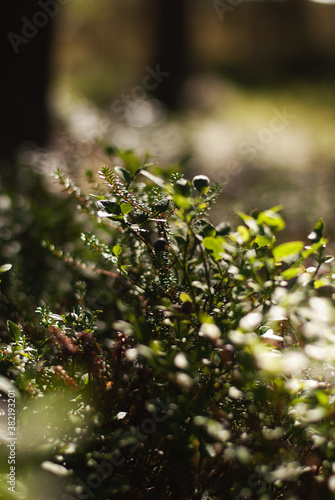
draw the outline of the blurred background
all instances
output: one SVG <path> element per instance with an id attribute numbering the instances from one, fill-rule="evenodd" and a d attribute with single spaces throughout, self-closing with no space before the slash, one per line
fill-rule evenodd
<path id="1" fill-rule="evenodd" d="M 334 246 L 333 204 L 335 151 L 333 146 L 335 137 L 335 2 L 303 0 L 66 0 L 19 0 L 4 4 L 1 18 L 3 66 L 0 79 L 2 132 L 0 141 L 1 187 L 0 207 L 8 213 L 17 194 L 14 208 L 22 215 L 27 197 L 39 207 L 45 206 L 46 198 L 36 187 L 42 184 L 53 191 L 57 189 L 48 176 L 57 168 L 63 168 L 81 185 L 86 168 L 96 171 L 109 161 L 99 144 L 103 140 L 120 148 L 131 148 L 140 154 L 150 152 L 152 160 L 164 165 L 181 163 L 186 176 L 205 173 L 214 181 L 226 184 L 219 203 L 212 216 L 215 223 L 225 220 L 236 224 L 235 210 L 263 209 L 280 204 L 287 223 L 284 239 L 305 239 L 319 217 L 325 218 L 330 244 Z M 20 249 L 9 245 L 13 232 L 11 228 L 1 239 L 8 242 L 2 252 L 9 257 Z M 43 235 L 53 231 L 56 223 L 48 213 L 42 226 Z M 35 231 L 37 244 L 39 234 L 31 221 L 24 226 L 26 233 Z"/>

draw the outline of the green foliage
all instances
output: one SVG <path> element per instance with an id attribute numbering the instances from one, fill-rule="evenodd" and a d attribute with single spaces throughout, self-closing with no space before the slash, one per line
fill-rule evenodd
<path id="1" fill-rule="evenodd" d="M 84 245 L 92 251 L 87 263 L 87 253 L 69 256 L 53 248 L 65 261 L 79 263 L 79 267 L 113 280 L 117 288 L 111 301 L 92 311 L 87 304 L 89 291 L 83 281 L 77 282 L 73 293 L 76 302 L 70 312 L 53 313 L 46 304 L 37 309 L 40 316 L 38 334 L 28 337 L 17 324 L 7 322 L 11 341 L 2 350 L 1 373 L 15 382 L 25 400 L 25 411 L 29 412 L 36 398 L 47 403 L 38 408 L 41 421 L 62 403 L 59 426 L 52 421 L 47 437 L 49 448 L 30 452 L 33 460 L 24 482 L 41 468 L 63 479 L 62 499 L 98 498 L 263 499 L 334 498 L 335 436 L 335 390 L 333 378 L 335 355 L 334 297 L 335 275 L 330 256 L 325 255 L 324 223 L 320 219 L 309 236 L 309 245 L 299 240 L 277 245 L 276 236 L 285 226 L 278 207 L 250 214 L 239 213 L 242 223 L 233 231 L 224 223 L 215 228 L 210 221 L 209 212 L 221 190 L 220 186 L 208 184 L 206 176 L 198 176 L 192 181 L 141 162 L 132 152 L 118 152 L 118 168 L 105 167 L 100 173 L 101 184 L 89 173 L 92 194 L 84 196 L 61 172 L 57 173 L 61 183 L 95 224 L 90 232 L 81 234 Z"/>

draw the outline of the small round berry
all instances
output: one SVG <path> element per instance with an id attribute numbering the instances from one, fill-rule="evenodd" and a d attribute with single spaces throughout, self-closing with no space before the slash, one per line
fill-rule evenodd
<path id="1" fill-rule="evenodd" d="M 167 251 L 169 244 L 168 246 L 168 242 L 165 238 L 161 237 L 161 238 L 156 239 L 154 243 L 154 249 L 156 253 L 160 252 Z"/>
<path id="2" fill-rule="evenodd" d="M 202 194 L 204 194 L 208 191 L 209 187 L 210 181 L 208 177 L 203 175 L 198 175 L 193 178 L 192 183 L 193 187 Z"/>

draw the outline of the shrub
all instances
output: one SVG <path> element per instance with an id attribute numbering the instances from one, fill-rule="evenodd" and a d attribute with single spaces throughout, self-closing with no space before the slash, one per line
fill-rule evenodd
<path id="1" fill-rule="evenodd" d="M 101 169 L 101 184 L 88 172 L 93 194 L 84 195 L 58 171 L 59 180 L 90 218 L 97 221 L 81 239 L 93 251 L 90 262 L 81 262 L 77 256 L 64 256 L 92 272 L 113 279 L 116 289 L 101 313 L 87 308 L 84 283 L 78 282 L 75 294 L 78 302 L 71 312 L 56 315 L 46 306 L 39 308 L 41 318 L 38 342 L 30 340 L 19 348 L 30 364 L 29 371 L 12 348 L 23 340 L 14 335 L 12 345 L 4 349 L 5 374 L 17 382 L 29 410 L 32 395 L 46 400 L 49 410 L 62 403 L 58 424 L 53 423 L 48 431 L 49 448 L 29 449 L 34 458 L 31 470 L 47 471 L 65 484 L 58 499 L 93 498 L 263 499 L 333 498 L 335 489 L 335 432 L 334 375 L 335 343 L 334 273 L 323 235 L 324 225 L 320 218 L 309 237 L 308 245 L 301 241 L 276 244 L 276 236 L 285 226 L 278 207 L 249 214 L 239 213 L 243 223 L 234 231 L 225 222 L 214 228 L 207 214 L 222 189 L 217 185 L 208 185 L 206 176 L 197 176 L 192 183 L 179 174 L 142 164 L 132 152 L 121 152 L 122 166 Z M 105 319 L 103 328 L 99 329 L 98 317 Z M 12 372 L 18 363 L 20 373 Z"/>

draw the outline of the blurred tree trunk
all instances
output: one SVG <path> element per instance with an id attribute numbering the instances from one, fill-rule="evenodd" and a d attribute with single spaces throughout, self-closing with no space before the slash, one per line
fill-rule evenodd
<path id="1" fill-rule="evenodd" d="M 154 45 L 155 43 L 154 65 L 158 65 L 162 72 L 167 72 L 170 76 L 165 76 L 153 92 L 154 96 L 163 102 L 168 108 L 173 109 L 177 108 L 181 104 L 182 98 L 182 90 L 183 84 L 190 71 L 189 47 L 187 29 L 187 0 L 153 0 L 155 30 Z"/>
<path id="2" fill-rule="evenodd" d="M 290 10 L 287 14 L 287 19 L 291 19 L 291 31 L 296 33 L 297 49 L 297 53 L 298 57 L 293 57 L 291 61 L 290 60 L 292 69 L 301 73 L 307 76 L 312 76 L 314 72 L 314 65 L 318 58 L 312 43 L 310 28 L 308 21 L 308 2 L 305 0 L 291 0 L 290 5 L 291 6 Z"/>
<path id="3" fill-rule="evenodd" d="M 309 1 L 303 0 L 295 0 L 283 1 L 265 0 L 261 2 L 249 2 L 250 15 L 249 22 L 249 33 L 250 45 L 249 58 L 252 67 L 264 68 L 266 72 L 276 75 L 285 74 L 308 74 L 314 71 L 313 65 L 315 57 L 308 18 Z"/>
<path id="4" fill-rule="evenodd" d="M 0 109 L 3 126 L 0 136 L 0 159 L 3 180 L 14 178 L 13 166 L 17 149 L 22 142 L 31 141 L 40 147 L 45 145 L 49 134 L 50 126 L 46 100 L 50 69 L 49 65 L 53 22 L 53 17 L 57 14 L 59 7 L 57 2 L 50 1 L 24 0 L 3 2 L 0 22 L 2 35 L 2 69 L 0 77 L 0 92 L 1 98 Z M 43 9 L 43 4 L 47 10 Z"/>

